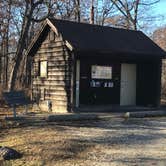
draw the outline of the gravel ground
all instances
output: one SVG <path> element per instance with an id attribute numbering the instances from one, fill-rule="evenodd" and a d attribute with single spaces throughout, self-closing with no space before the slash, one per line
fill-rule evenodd
<path id="1" fill-rule="evenodd" d="M 59 122 L 55 123 L 46 123 L 21 127 L 11 129 L 7 129 L 0 131 L 0 145 L 9 146 L 23 152 L 23 158 L 17 160 L 5 162 L 1 161 L 2 165 L 29 165 L 67 166 L 125 166 L 152 166 L 166 166 L 166 118 L 133 119 L 125 120 L 121 118 L 113 118 L 109 120 L 91 121 Z"/>

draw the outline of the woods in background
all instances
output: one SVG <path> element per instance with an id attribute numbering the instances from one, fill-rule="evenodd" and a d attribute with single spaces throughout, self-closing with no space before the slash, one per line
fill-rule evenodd
<path id="1" fill-rule="evenodd" d="M 164 27 L 161 27 L 154 31 L 151 38 L 154 40 L 152 41 L 155 41 L 160 47 L 166 51 L 166 26 L 162 26 Z M 162 99 L 166 99 L 166 61 L 165 58 L 162 62 L 162 75 L 161 84 L 162 82 L 161 86 L 162 85 L 161 91 Z"/>
<path id="2" fill-rule="evenodd" d="M 53 17 L 58 19 L 62 19 L 101 25 L 105 25 L 115 27 L 137 30 L 148 30 L 149 21 L 151 26 L 153 26 L 153 21 L 159 16 L 149 14 L 154 5 L 160 1 L 158 0 L 1 0 L 0 5 L 0 86 L 4 89 L 9 89 L 11 90 L 17 88 L 22 89 L 30 86 L 30 77 L 31 79 L 30 70 L 31 58 L 26 56 L 26 50 L 31 40 L 40 27 L 40 23 L 47 17 Z"/>

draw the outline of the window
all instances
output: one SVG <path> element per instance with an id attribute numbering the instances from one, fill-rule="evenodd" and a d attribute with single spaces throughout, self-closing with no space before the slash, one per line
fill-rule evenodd
<path id="1" fill-rule="evenodd" d="M 49 34 L 49 39 L 50 41 L 54 41 L 55 39 L 55 34 L 52 30 Z"/>
<path id="2" fill-rule="evenodd" d="M 40 70 L 39 68 L 40 72 L 40 77 L 47 77 L 47 61 L 40 61 L 40 68 L 39 66 Z"/>
<path id="3" fill-rule="evenodd" d="M 92 65 L 91 72 L 91 78 L 94 79 L 112 79 L 112 67 L 108 66 L 102 66 L 96 65 Z"/>

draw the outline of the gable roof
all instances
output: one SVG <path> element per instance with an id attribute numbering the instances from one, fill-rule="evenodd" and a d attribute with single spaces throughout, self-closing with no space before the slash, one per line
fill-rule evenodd
<path id="1" fill-rule="evenodd" d="M 136 31 L 117 28 L 87 24 L 61 20 L 53 19 L 47 19 L 45 25 L 49 25 L 55 33 L 60 33 L 66 43 L 71 45 L 67 45 L 75 51 L 79 52 L 80 51 L 92 51 L 102 53 L 106 53 L 127 54 L 125 53 L 133 54 L 146 55 L 151 56 L 155 56 L 159 57 L 166 56 L 166 52 L 163 50 L 149 38 L 143 33 L 140 31 Z"/>

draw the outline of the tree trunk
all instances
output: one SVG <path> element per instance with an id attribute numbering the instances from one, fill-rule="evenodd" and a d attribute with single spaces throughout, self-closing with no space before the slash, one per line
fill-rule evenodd
<path id="1" fill-rule="evenodd" d="M 92 0 L 91 3 L 90 17 L 90 24 L 94 24 L 94 0 Z"/>
<path id="2" fill-rule="evenodd" d="M 81 21 L 80 10 L 80 0 L 74 0 L 75 12 L 75 21 L 76 19 L 78 23 L 79 22 Z"/>
<path id="3" fill-rule="evenodd" d="M 39 22 L 44 20 L 50 13 L 47 13 L 47 15 L 41 19 L 37 19 L 33 18 L 33 13 L 38 6 L 44 4 L 44 0 L 37 0 L 39 1 L 34 0 L 28 1 L 30 0 L 25 0 L 26 4 L 25 11 L 23 19 L 23 21 L 21 33 L 18 44 L 17 48 L 15 61 L 13 69 L 11 73 L 10 78 L 9 90 L 12 90 L 16 88 L 16 87 L 20 89 L 23 88 L 23 80 L 20 80 L 22 79 L 18 77 L 21 76 L 21 78 L 23 73 L 20 72 L 23 70 L 19 68 L 21 68 L 20 64 L 22 63 L 23 59 L 24 59 L 28 58 L 23 56 L 25 56 L 25 50 L 27 47 L 27 42 L 29 34 L 29 32 L 32 21 Z"/>
<path id="4" fill-rule="evenodd" d="M 23 22 L 21 34 L 18 44 L 16 55 L 16 58 L 15 63 L 13 69 L 11 73 L 10 79 L 9 90 L 13 90 L 16 86 L 18 87 L 20 83 L 20 78 L 17 78 L 17 77 L 19 74 L 19 70 L 20 64 L 23 58 L 24 49 L 26 48 L 26 39 L 28 35 L 29 29 L 31 22 L 32 14 L 33 12 L 32 8 L 28 13 L 28 9 L 26 9 L 25 14 L 25 16 Z"/>

